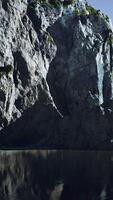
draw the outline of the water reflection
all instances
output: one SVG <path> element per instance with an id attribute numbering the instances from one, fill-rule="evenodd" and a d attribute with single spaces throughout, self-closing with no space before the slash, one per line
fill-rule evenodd
<path id="1" fill-rule="evenodd" d="M 5 200 L 67 200 L 109 200 L 113 199 L 113 152 L 88 152 L 66 151 L 34 151 L 0 152 L 0 199 Z"/>

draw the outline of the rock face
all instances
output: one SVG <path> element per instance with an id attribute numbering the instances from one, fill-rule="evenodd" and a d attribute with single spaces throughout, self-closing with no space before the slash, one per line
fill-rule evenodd
<path id="1" fill-rule="evenodd" d="M 66 148 L 89 149 L 112 149 L 112 135 L 113 129 L 112 122 L 113 116 L 112 111 L 113 85 L 112 81 L 113 77 L 112 71 L 113 61 L 113 45 L 112 26 L 108 17 L 89 6 L 85 0 L 68 1 L 68 0 L 61 1 L 21 0 L 23 1 L 10 0 L 4 1 L 0 0 L 0 28 L 1 26 L 0 37 L 0 127 L 1 131 L 0 138 L 0 147 L 13 147 L 32 146 L 42 148 Z"/>
<path id="2" fill-rule="evenodd" d="M 113 152 L 90 152 L 64 151 L 58 151 L 12 151 L 0 152 L 0 198 L 3 200 L 46 200 L 60 200 L 77 199 L 81 200 L 86 199 L 97 199 L 102 200 L 107 199 L 111 199 L 113 190 Z"/>

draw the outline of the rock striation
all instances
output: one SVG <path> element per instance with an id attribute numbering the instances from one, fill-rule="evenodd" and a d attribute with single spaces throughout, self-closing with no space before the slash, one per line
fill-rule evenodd
<path id="1" fill-rule="evenodd" d="M 43 0 L 8 0 L 6 1 L 0 0 L 0 78 L 0 144 L 1 148 L 18 147 L 58 148 L 94 149 L 112 149 L 113 134 L 113 127 L 112 123 L 113 115 L 113 74 L 112 70 L 113 66 L 113 29 L 110 19 L 100 11 L 93 8 L 84 0 L 78 0 L 74 1 L 68 0 L 61 1 Z"/>

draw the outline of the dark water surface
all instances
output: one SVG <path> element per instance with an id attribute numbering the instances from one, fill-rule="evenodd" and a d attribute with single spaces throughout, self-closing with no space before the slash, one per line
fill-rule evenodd
<path id="1" fill-rule="evenodd" d="M 108 200 L 113 200 L 113 152 L 80 152 L 68 150 L 69 151 L 63 150 L 57 151 L 37 150 L 29 151 L 1 151 L 0 154 L 0 200 Z"/>

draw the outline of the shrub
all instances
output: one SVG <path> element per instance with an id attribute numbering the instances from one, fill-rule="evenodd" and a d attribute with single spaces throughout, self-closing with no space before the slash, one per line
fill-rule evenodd
<path id="1" fill-rule="evenodd" d="M 75 8 L 73 12 L 75 15 L 80 15 L 80 12 L 78 8 Z"/>
<path id="2" fill-rule="evenodd" d="M 88 15 L 87 10 L 89 13 L 90 14 L 94 14 L 98 16 L 99 15 L 99 11 L 88 5 L 86 5 L 86 10 L 84 10 L 80 11 L 77 7 L 76 9 L 75 7 L 74 14 L 82 16 L 84 16 Z"/>
<path id="3" fill-rule="evenodd" d="M 109 23 L 109 17 L 108 16 L 103 14 L 103 16 L 102 17 L 106 25 Z"/>
<path id="4" fill-rule="evenodd" d="M 97 16 L 98 12 L 95 8 L 94 8 L 91 6 L 87 5 L 86 8 L 90 15 L 91 14 L 96 14 Z"/>
<path id="5" fill-rule="evenodd" d="M 106 15 L 105 14 L 104 18 L 108 23 L 109 21 L 109 17 Z"/>
<path id="6" fill-rule="evenodd" d="M 52 46 L 54 43 L 54 41 L 50 34 L 48 32 L 48 44 L 49 42 Z"/>
<path id="7" fill-rule="evenodd" d="M 73 4 L 74 0 L 67 0 L 63 1 L 63 6 L 67 6 Z"/>
<path id="8" fill-rule="evenodd" d="M 52 7 L 56 8 L 60 8 L 62 3 L 58 0 L 50 0 L 49 3 Z"/>

